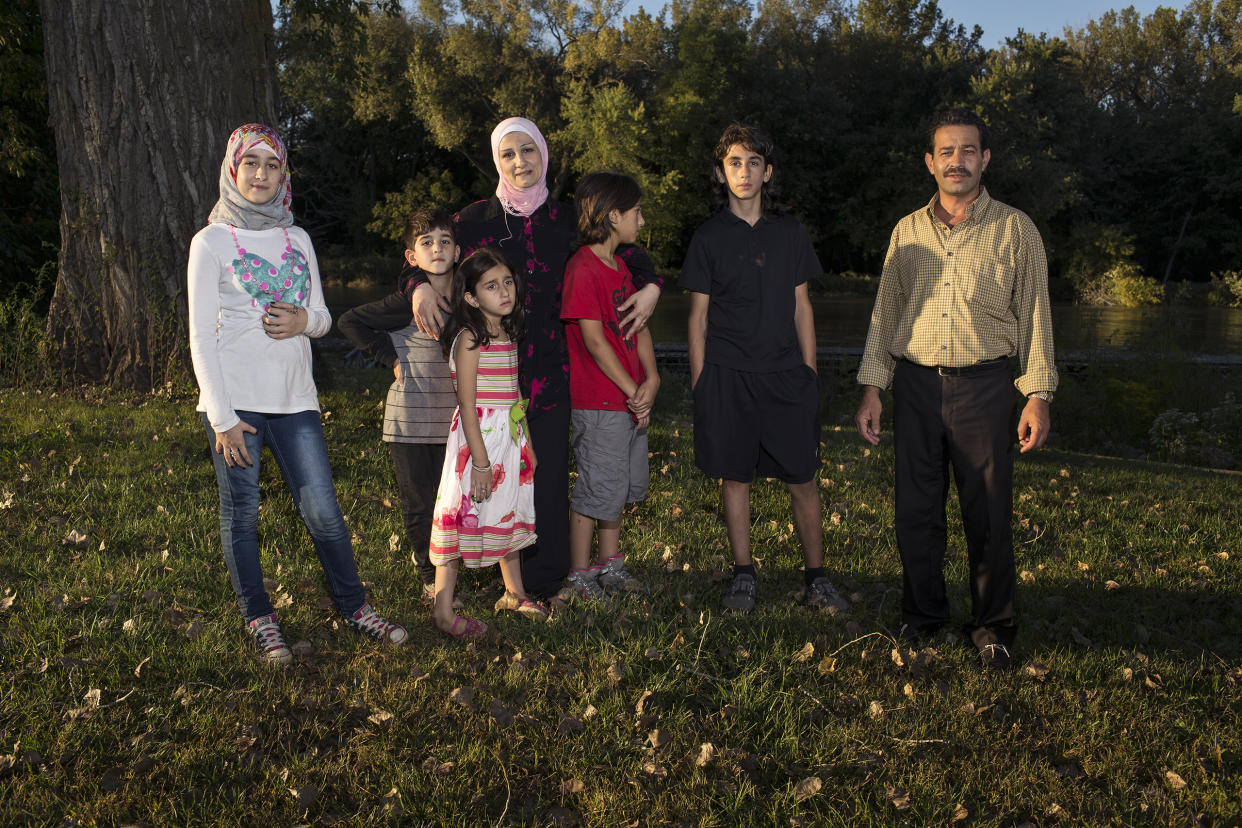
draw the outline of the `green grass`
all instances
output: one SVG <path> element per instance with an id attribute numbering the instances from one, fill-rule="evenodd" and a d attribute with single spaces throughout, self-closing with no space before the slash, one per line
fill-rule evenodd
<path id="1" fill-rule="evenodd" d="M 214 478 L 192 398 L 0 390 L 0 719 L 0 824 L 366 824 L 531 825 L 1132 825 L 1237 824 L 1242 818 L 1242 603 L 1238 515 L 1242 477 L 1048 451 L 1018 460 L 1015 522 L 1020 588 L 1019 670 L 1005 676 L 982 673 L 971 649 L 948 637 L 918 654 L 896 649 L 884 631 L 895 626 L 902 582 L 892 534 L 892 442 L 870 451 L 843 425 L 825 430 L 823 493 L 829 567 L 855 609 L 832 618 L 795 602 L 800 562 L 782 488 L 757 485 L 753 510 L 761 605 L 751 617 L 725 617 L 716 609 L 727 562 L 716 487 L 693 469 L 688 399 L 677 376 L 667 377 L 651 438 L 652 494 L 626 518 L 622 541 L 651 594 L 593 608 L 570 606 L 544 626 L 490 612 L 499 588 L 493 571 L 464 575 L 467 603 L 496 633 L 468 649 L 433 633 L 407 551 L 391 551 L 401 523 L 387 452 L 378 437 L 384 374 L 336 375 L 323 399 L 330 454 L 363 574 L 379 610 L 410 627 L 405 648 L 380 649 L 340 627 L 327 600 L 315 555 L 278 477 L 267 468 L 260 538 L 267 574 L 279 587 L 282 623 L 290 642 L 305 640 L 311 651 L 286 670 L 261 667 L 245 639 L 219 549 Z M 960 526 L 952 526 L 948 576 L 957 622 L 968 604 Z M 824 421 L 837 424 L 851 401 L 839 399 Z M 454 700 L 457 688 L 474 689 L 468 706 Z"/>

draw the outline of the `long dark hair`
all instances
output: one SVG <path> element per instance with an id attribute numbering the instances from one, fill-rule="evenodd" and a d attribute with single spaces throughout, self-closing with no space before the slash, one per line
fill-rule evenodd
<path id="1" fill-rule="evenodd" d="M 504 267 L 513 277 L 515 285 L 514 308 L 501 321 L 502 328 L 510 340 L 516 342 L 524 334 L 524 292 L 521 277 L 503 253 L 498 248 L 484 247 L 475 251 L 457 266 L 452 285 L 452 312 L 441 334 L 441 347 L 446 357 L 450 355 L 455 337 L 463 330 L 471 332 L 476 340 L 476 347 L 489 345 L 490 341 L 486 319 L 480 309 L 465 301 L 464 293 L 474 294 L 479 278 L 496 266 Z"/>
<path id="2" fill-rule="evenodd" d="M 761 182 L 761 203 L 764 214 L 781 215 L 787 210 L 781 201 L 776 183 L 777 171 L 775 160 L 776 148 L 771 138 L 758 127 L 735 122 L 725 129 L 713 153 L 713 164 L 710 176 L 711 185 L 710 200 L 712 211 L 716 213 L 729 205 L 729 190 L 727 182 L 723 180 L 724 174 L 723 164 L 729 149 L 736 144 L 762 157 L 766 165 L 772 165 L 772 177 L 766 182 Z"/>

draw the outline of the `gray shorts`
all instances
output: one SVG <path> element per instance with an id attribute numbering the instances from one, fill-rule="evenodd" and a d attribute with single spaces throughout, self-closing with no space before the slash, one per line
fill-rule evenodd
<path id="1" fill-rule="evenodd" d="M 639 430 L 628 411 L 573 409 L 572 414 L 573 437 L 571 442 L 575 455 L 578 475 L 571 495 L 571 508 L 579 514 L 598 520 L 618 520 L 626 504 L 644 500 L 648 491 L 648 441 L 646 428 Z"/>

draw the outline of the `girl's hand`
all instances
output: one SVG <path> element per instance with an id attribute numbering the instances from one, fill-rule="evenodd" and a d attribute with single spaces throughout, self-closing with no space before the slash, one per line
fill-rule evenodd
<path id="1" fill-rule="evenodd" d="M 430 337 L 438 340 L 442 329 L 442 311 L 446 313 L 451 312 L 451 307 L 447 299 L 443 297 L 433 288 L 429 282 L 425 282 L 417 286 L 413 294 L 412 303 L 413 321 L 421 332 Z"/>
<path id="2" fill-rule="evenodd" d="M 528 442 L 527 447 L 530 454 L 530 470 L 532 474 L 536 471 L 538 463 L 536 455 L 532 444 Z"/>
<path id="3" fill-rule="evenodd" d="M 493 477 L 490 465 L 483 472 L 475 468 L 472 461 L 471 476 L 471 498 L 476 502 L 482 502 L 487 500 L 490 496 L 492 489 L 492 483 Z"/>
<path id="4" fill-rule="evenodd" d="M 270 303 L 263 318 L 263 324 L 265 332 L 270 338 L 278 340 L 291 338 L 304 332 L 307 326 L 309 317 L 308 313 L 304 308 L 283 301 Z"/>
<path id="5" fill-rule="evenodd" d="M 243 435 L 247 433 L 254 434 L 258 431 L 251 425 L 241 420 L 238 424 L 224 432 L 216 432 L 215 450 L 217 454 L 222 454 L 227 466 L 241 468 L 243 463 L 247 466 L 252 466 L 253 462 L 248 453 Z"/>
<path id="6" fill-rule="evenodd" d="M 402 368 L 402 361 L 399 359 L 393 363 L 393 372 L 395 380 L 398 386 L 399 387 L 403 386 L 404 378 Z"/>
<path id="7" fill-rule="evenodd" d="M 649 411 L 640 415 L 635 415 L 636 427 L 640 430 L 648 427 L 650 420 L 650 413 Z"/>
<path id="8" fill-rule="evenodd" d="M 660 287 L 652 282 L 636 292 L 616 309 L 619 317 L 627 308 L 630 312 L 621 319 L 620 326 L 623 330 L 625 339 L 630 339 L 640 331 L 644 329 L 659 300 L 661 293 Z"/>

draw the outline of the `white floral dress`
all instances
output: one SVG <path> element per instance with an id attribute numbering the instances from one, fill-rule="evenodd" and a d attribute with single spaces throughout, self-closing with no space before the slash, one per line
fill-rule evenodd
<path id="1" fill-rule="evenodd" d="M 433 515 L 430 549 L 431 562 L 441 566 L 459 557 L 468 568 L 492 565 L 511 552 L 528 546 L 536 541 L 532 458 L 525 421 L 521 416 L 517 377 L 518 359 L 516 342 L 492 343 L 480 348 L 476 393 L 476 410 L 489 460 L 492 465 L 493 489 L 489 498 L 477 504 L 469 498 L 471 455 L 457 408 L 453 415 L 448 436 L 444 463 Z M 454 389 L 458 385 L 454 358 L 449 357 Z"/>

